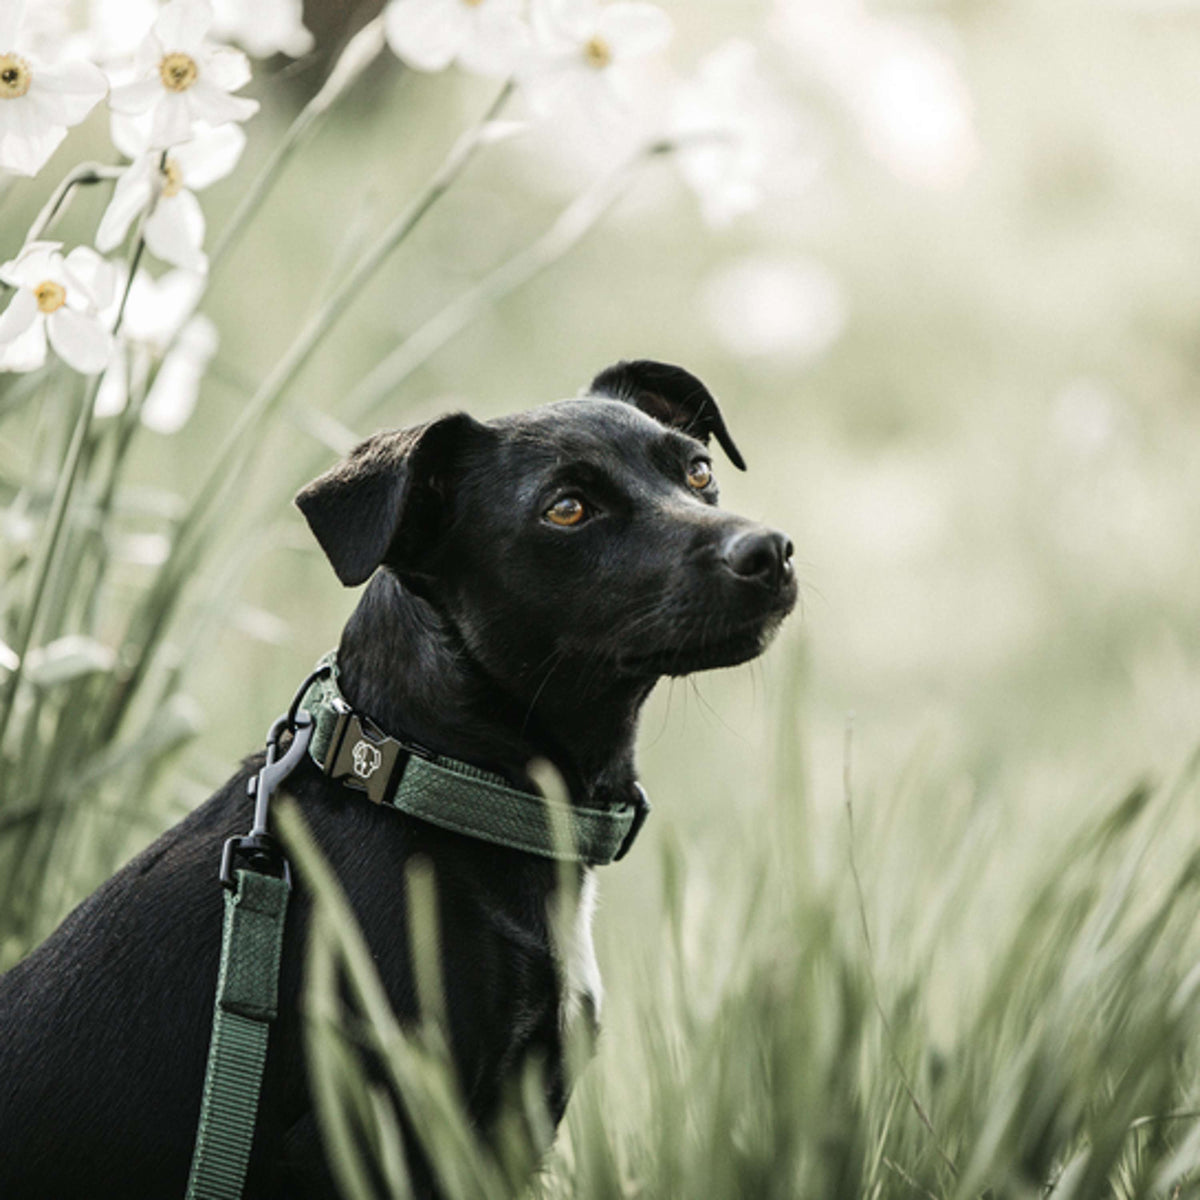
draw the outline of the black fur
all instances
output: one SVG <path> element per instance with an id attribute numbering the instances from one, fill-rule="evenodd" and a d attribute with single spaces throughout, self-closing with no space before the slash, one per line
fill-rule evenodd
<path id="1" fill-rule="evenodd" d="M 561 773 L 574 800 L 598 807 L 627 803 L 633 786 L 637 711 L 659 677 L 741 662 L 759 653 L 796 598 L 787 539 L 716 508 L 715 485 L 698 490 L 687 478 L 710 433 L 742 464 L 711 394 L 681 369 L 645 362 L 619 365 L 597 377 L 596 394 L 482 424 L 460 413 L 412 430 L 376 435 L 296 499 L 343 583 L 371 582 L 342 635 L 339 654 L 345 696 L 387 731 L 495 770 L 526 787 L 530 760 L 547 757 Z M 261 761 L 254 758 L 216 794 L 80 905 L 42 946 L 0 980 L 0 1197 L 181 1196 L 185 1190 L 204 1074 L 222 922 L 222 894 L 214 869 L 224 839 L 249 827 L 246 783 Z M 436 829 L 334 786 L 306 760 L 287 784 L 349 897 L 394 1006 L 403 1020 L 417 1011 L 405 929 L 403 866 L 417 852 L 432 862 L 437 891 L 451 1048 L 469 1113 L 484 1133 L 496 1118 L 506 1083 L 531 1058 L 544 1065 L 547 1096 L 556 1118 L 565 1104 L 560 1021 L 561 984 L 550 942 L 546 907 L 557 881 L 553 863 Z M 247 1196 L 334 1197 L 309 1098 L 298 1004 L 310 901 L 299 886 L 290 905 L 282 964 L 280 1016 L 273 1027 Z M 583 502 L 587 518 L 570 528 L 553 525 L 544 514 L 564 494 Z"/>

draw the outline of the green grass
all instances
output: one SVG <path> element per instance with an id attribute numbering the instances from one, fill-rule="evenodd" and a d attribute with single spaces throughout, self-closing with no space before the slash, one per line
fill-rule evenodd
<path id="1" fill-rule="evenodd" d="M 1183 834 L 1200 793 L 1200 755 L 1172 783 L 1100 802 L 1033 865 L 980 830 L 980 812 L 962 807 L 935 778 L 913 783 L 891 814 L 888 797 L 844 798 L 843 860 L 824 882 L 805 873 L 804 793 L 785 772 L 777 781 L 769 812 L 700 875 L 686 847 L 666 842 L 656 861 L 643 853 L 619 870 L 654 873 L 662 897 L 616 938 L 633 944 L 621 972 L 598 1052 L 578 1080 L 564 1127 L 532 1191 L 541 1200 L 575 1197 L 761 1197 L 1120 1198 L 1200 1195 L 1200 1103 L 1196 1075 L 1200 1014 L 1195 915 L 1200 892 L 1200 840 Z M 363 1043 L 363 1029 L 340 1008 L 331 954 L 346 965 L 360 996 L 374 974 L 335 896 L 301 843 L 300 868 L 319 886 L 324 917 L 313 936 L 313 1054 L 345 1113 L 366 1124 L 380 1164 L 399 1159 L 364 1080 L 347 1063 L 348 1047 Z M 496 1156 L 465 1149 L 452 1119 L 434 1120 L 428 1136 L 451 1197 L 512 1196 L 504 1162 L 525 1162 L 538 1106 L 526 1096 L 526 1112 Z M 376 1047 L 395 1064 L 394 1080 L 416 1112 L 444 1112 L 446 1083 L 426 1031 L 404 1040 L 385 1015 L 369 1023 Z M 996 857 L 1016 874 L 1018 895 L 996 903 Z M 286 825 L 290 843 L 302 836 L 291 817 Z"/>
<path id="2" fill-rule="evenodd" d="M 659 687 L 643 721 L 640 764 L 656 810 L 633 856 L 602 874 L 597 942 L 607 993 L 604 1033 L 530 1195 L 560 1197 L 1180 1197 L 1200 1194 L 1197 886 L 1200 611 L 1200 364 L 1195 353 L 1200 176 L 1191 123 L 1200 28 L 1190 17 L 1111 5 L 939 4 L 972 91 L 985 156 L 961 192 L 929 194 L 899 183 L 864 150 L 850 122 L 794 96 L 830 154 L 814 188 L 724 232 L 705 231 L 665 162 L 649 163 L 625 203 L 559 261 L 546 261 L 545 231 L 570 203 L 562 160 L 516 141 L 489 146 L 370 282 L 351 267 L 427 183 L 468 116 L 484 112 L 495 88 L 379 69 L 298 151 L 214 278 L 207 304 L 223 342 L 192 423 L 165 439 L 118 418 L 92 425 L 34 645 L 81 633 L 93 638 L 25 679 L 0 750 L 0 969 L 27 952 L 81 896 L 226 778 L 337 635 L 350 606 L 287 500 L 333 458 L 325 418 L 348 420 L 359 435 L 463 406 L 484 418 L 570 393 L 610 360 L 642 354 L 683 362 L 713 386 L 752 468 L 744 478 L 718 464 L 724 504 L 789 531 L 802 561 L 803 607 L 759 665 Z M 546 1131 L 527 1095 L 499 1161 L 465 1140 L 437 1061 L 436 1027 L 402 1039 L 381 1012 L 367 1030 L 349 1021 L 330 981 L 348 970 L 367 996 L 371 971 L 332 900 L 314 949 L 310 1011 L 329 1135 L 346 1148 L 360 1129 L 397 1194 L 404 1175 L 387 1106 L 356 1071 L 351 1039 L 377 1038 L 403 1092 L 418 1099 L 453 1196 L 504 1196 Z M 0 637 L 17 639 L 83 390 L 65 371 L 0 382 Z M 817 361 L 735 356 L 703 309 L 711 273 L 743 253 L 821 261 L 843 282 L 851 314 L 843 337 Z M 280 90 L 266 90 L 243 172 L 204 195 L 214 237 L 294 116 Z M 263 414 L 248 475 L 231 494 L 211 474 L 217 447 L 246 412 Z M 344 408 L 370 370 L 416 334 L 395 389 L 366 416 Z M 184 527 L 195 544 L 169 571 L 126 554 L 129 536 L 175 538 Z M 4 198 L 4 258 L 45 198 L 17 185 Z M 77 200 L 57 232 L 86 240 L 103 208 L 99 186 Z M 346 300 L 320 347 L 295 333 L 334 294 Z M 156 638 L 153 658 L 122 648 L 135 617 Z M 95 121 L 70 144 L 100 157 L 107 142 Z M 727 4 L 703 10 L 739 33 L 747 17 Z M 338 1157 L 349 1194 L 363 1194 L 352 1151 Z M 678 3 L 673 13 L 699 46 L 702 21 Z M 217 501 L 189 525 L 187 515 L 205 486 Z M 495 267 L 509 260 L 513 290 L 497 289 Z"/>

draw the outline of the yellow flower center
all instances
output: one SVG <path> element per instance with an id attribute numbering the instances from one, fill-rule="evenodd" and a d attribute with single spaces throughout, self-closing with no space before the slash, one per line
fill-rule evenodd
<path id="1" fill-rule="evenodd" d="M 184 184 L 182 173 L 178 163 L 168 156 L 162 170 L 163 177 L 162 196 L 168 198 L 176 196 L 180 191 Z"/>
<path id="2" fill-rule="evenodd" d="M 12 99 L 21 97 L 28 92 L 32 79 L 30 68 L 26 60 L 13 53 L 2 53 L 0 57 L 0 99 Z"/>
<path id="3" fill-rule="evenodd" d="M 593 35 L 583 47 L 583 55 L 587 64 L 598 70 L 606 67 L 612 62 L 612 51 L 608 42 L 598 35 Z"/>
<path id="4" fill-rule="evenodd" d="M 187 91 L 198 79 L 199 71 L 195 60 L 188 54 L 175 50 L 165 55 L 159 63 L 160 80 L 167 89 L 176 92 Z"/>
<path id="5" fill-rule="evenodd" d="M 42 313 L 47 314 L 53 313 L 64 305 L 66 298 L 66 291 L 62 284 L 52 280 L 46 280 L 39 284 L 33 289 L 38 308 Z"/>

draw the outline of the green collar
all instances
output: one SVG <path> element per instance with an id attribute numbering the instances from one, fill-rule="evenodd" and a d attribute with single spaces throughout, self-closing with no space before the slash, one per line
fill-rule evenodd
<path id="1" fill-rule="evenodd" d="M 389 737 L 365 715 L 355 711 L 340 693 L 335 652 L 324 655 L 298 702 L 315 720 L 308 751 L 319 768 L 333 780 L 364 793 L 372 800 L 454 832 L 547 858 L 601 865 L 620 859 L 628 852 L 650 810 L 641 784 L 636 784 L 633 802 L 615 812 L 564 804 L 511 787 L 502 776 L 436 753 L 414 743 Z"/>

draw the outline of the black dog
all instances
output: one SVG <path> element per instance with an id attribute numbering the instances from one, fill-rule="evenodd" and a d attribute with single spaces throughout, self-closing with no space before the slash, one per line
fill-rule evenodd
<path id="1" fill-rule="evenodd" d="M 714 435 L 736 466 L 744 467 L 711 394 L 677 366 L 637 361 L 606 369 L 585 396 L 483 424 L 458 413 L 406 431 L 378 434 L 296 499 L 343 584 L 371 583 L 343 632 L 338 657 L 342 693 L 385 732 L 502 775 L 513 787 L 531 791 L 528 764 L 544 757 L 560 771 L 574 804 L 624 812 L 637 796 L 633 745 L 638 711 L 659 677 L 736 664 L 757 655 L 796 598 L 790 543 L 782 535 L 721 511 L 705 443 Z M 0 1197 L 179 1197 L 185 1192 L 204 1078 L 222 925 L 222 891 L 213 876 L 222 841 L 248 826 L 247 782 L 261 764 L 261 756 L 78 907 L 50 939 L 0 980 Z M 405 928 L 403 866 L 417 852 L 433 863 L 448 1024 L 456 1072 L 471 1119 L 485 1132 L 495 1119 L 506 1081 L 532 1058 L 542 1064 L 553 1117 L 565 1105 L 561 1039 L 566 987 L 553 952 L 546 908 L 558 878 L 553 861 L 446 830 L 369 802 L 304 760 L 287 781 L 306 821 L 348 895 L 398 1015 L 412 1020 L 417 1007 Z M 310 902 L 299 884 L 288 912 L 280 988 L 245 1195 L 260 1197 L 335 1196 L 307 1088 L 299 997 Z"/>

